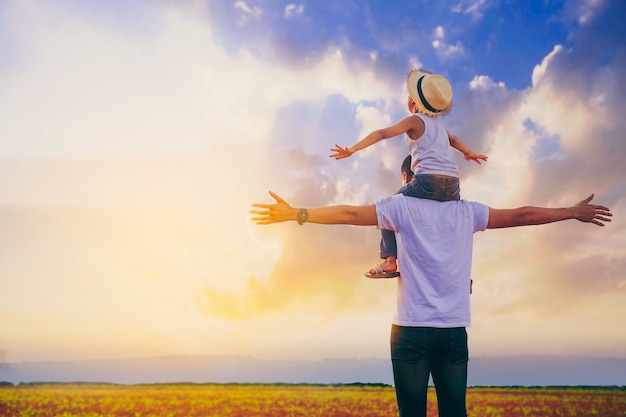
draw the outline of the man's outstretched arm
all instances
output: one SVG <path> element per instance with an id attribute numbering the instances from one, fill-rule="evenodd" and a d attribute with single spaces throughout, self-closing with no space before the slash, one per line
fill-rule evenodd
<path id="1" fill-rule="evenodd" d="M 489 219 L 487 227 L 491 229 L 531 225 L 538 225 L 572 219 L 590 223 L 600 226 L 604 226 L 604 222 L 610 222 L 612 214 L 609 208 L 599 205 L 592 205 L 588 203 L 594 198 L 593 194 L 574 206 L 565 208 L 553 208 L 533 207 L 529 206 L 512 209 L 489 209 Z"/>
<path id="2" fill-rule="evenodd" d="M 340 224 L 363 225 L 377 225 L 377 219 L 375 205 L 362 206 L 340 205 L 326 207 L 307 209 L 308 215 L 307 222 L 322 224 Z M 288 221 L 298 221 L 298 216 L 301 209 L 292 207 L 283 199 L 274 193 L 270 191 L 270 195 L 277 201 L 273 204 L 253 204 L 251 205 L 259 210 L 251 210 L 250 213 L 258 215 L 250 219 L 260 225 L 264 225 Z"/>

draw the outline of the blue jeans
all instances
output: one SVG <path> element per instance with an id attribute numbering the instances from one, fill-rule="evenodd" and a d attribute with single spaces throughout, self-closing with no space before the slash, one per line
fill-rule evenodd
<path id="1" fill-rule="evenodd" d="M 391 354 L 395 388 L 400 417 L 425 417 L 427 410 L 427 395 L 429 376 L 432 375 L 437 397 L 439 417 L 467 417 L 466 404 L 468 349 L 466 329 L 462 327 L 456 328 L 408 327 L 393 325 L 391 332 Z"/>
<path id="2" fill-rule="evenodd" d="M 397 193 L 407 196 L 442 201 L 460 200 L 460 193 L 459 178 L 450 176 L 427 174 L 418 174 L 413 177 L 411 181 L 402 187 Z M 380 253 L 381 259 L 385 259 L 391 256 L 397 257 L 397 246 L 394 231 L 382 229 L 381 234 Z"/>

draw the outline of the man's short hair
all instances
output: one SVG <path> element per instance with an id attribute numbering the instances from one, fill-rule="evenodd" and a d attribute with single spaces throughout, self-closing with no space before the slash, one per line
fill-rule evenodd
<path id="1" fill-rule="evenodd" d="M 401 167 L 401 171 L 402 173 L 406 173 L 409 177 L 413 177 L 414 173 L 411 169 L 411 164 L 412 160 L 411 155 L 408 155 L 404 160 Z"/>

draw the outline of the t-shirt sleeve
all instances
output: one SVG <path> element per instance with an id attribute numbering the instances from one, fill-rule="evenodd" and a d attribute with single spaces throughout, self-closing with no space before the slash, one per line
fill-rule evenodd
<path id="1" fill-rule="evenodd" d="M 391 196 L 383 199 L 375 203 L 376 207 L 377 220 L 378 222 L 377 228 L 380 229 L 392 230 L 396 230 L 394 225 L 396 225 L 397 215 L 397 210 L 391 201 L 395 196 Z"/>
<path id="2" fill-rule="evenodd" d="M 472 201 L 471 205 L 474 212 L 474 233 L 480 231 L 484 231 L 487 227 L 488 222 L 489 218 L 489 207 L 481 203 L 473 202 Z"/>

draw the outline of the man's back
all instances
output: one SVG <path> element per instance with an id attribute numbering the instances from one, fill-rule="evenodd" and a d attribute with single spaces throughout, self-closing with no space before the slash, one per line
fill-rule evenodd
<path id="1" fill-rule="evenodd" d="M 379 227 L 393 230 L 397 233 L 398 249 L 398 261 L 400 266 L 401 276 L 398 281 L 398 301 L 394 324 L 405 326 L 443 327 L 467 327 L 470 323 L 469 299 L 473 234 L 487 227 L 489 208 L 482 204 L 465 201 L 441 202 L 397 195 L 377 202 L 376 207 Z"/>
<path id="2" fill-rule="evenodd" d="M 466 327 L 469 323 L 469 291 L 473 232 L 487 228 L 497 228 L 543 224 L 572 219 L 601 226 L 613 215 L 607 207 L 589 204 L 593 194 L 571 207 L 549 208 L 528 206 L 512 209 L 493 209 L 481 204 L 463 201 L 438 202 L 399 195 L 365 206 L 339 205 L 309 209 L 293 207 L 277 195 L 269 191 L 276 204 L 253 204 L 252 220 L 261 225 L 290 221 L 324 224 L 377 225 L 379 227 L 395 230 L 399 235 L 401 275 L 399 279 L 399 297 L 395 323 L 391 328 L 390 346 L 396 395 L 401 415 L 426 415 L 427 407 L 428 380 L 431 375 L 436 388 L 440 415 L 466 416 L 466 397 L 468 348 Z"/>

